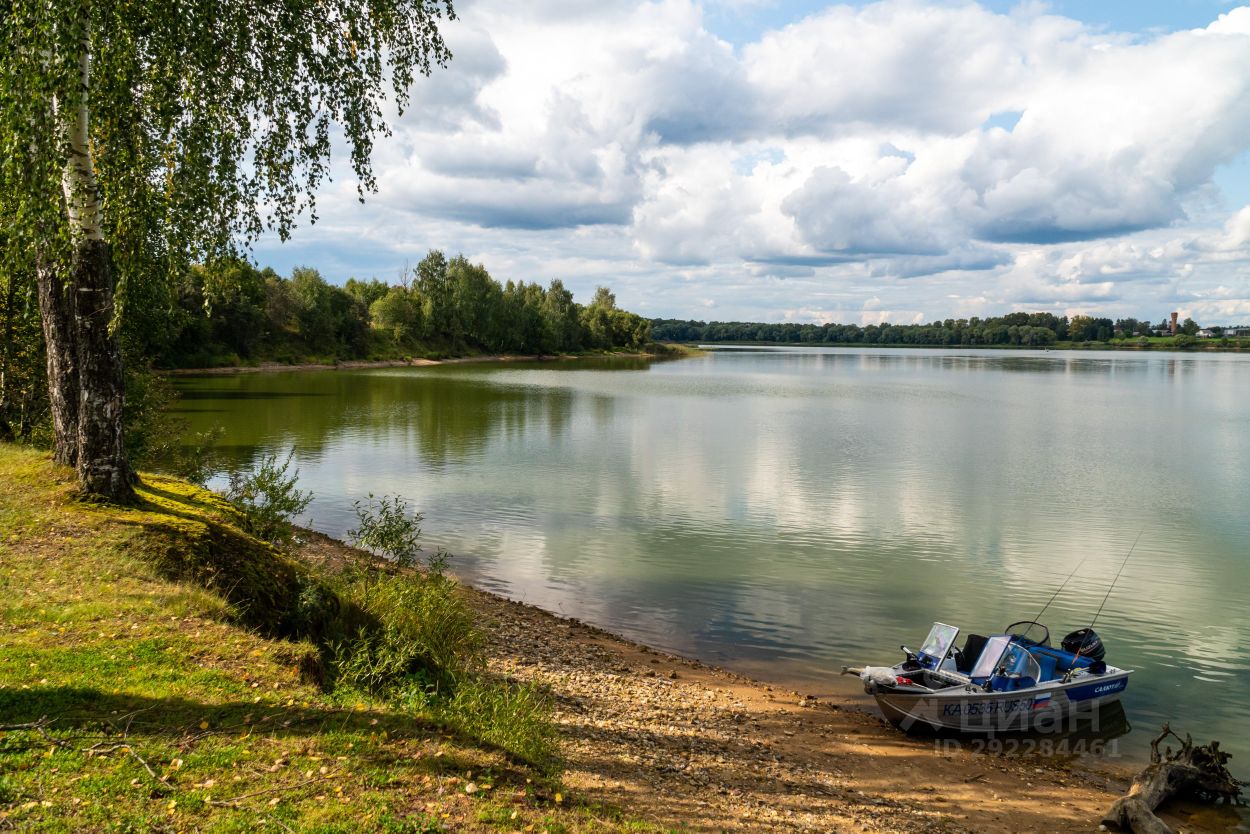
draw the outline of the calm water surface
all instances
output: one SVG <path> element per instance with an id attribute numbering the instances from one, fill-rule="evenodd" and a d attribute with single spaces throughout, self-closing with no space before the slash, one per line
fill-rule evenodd
<path id="1" fill-rule="evenodd" d="M 832 695 L 859 686 L 836 675 L 841 664 L 895 662 L 899 643 L 917 645 L 935 618 L 986 634 L 1035 614 L 1062 580 L 1084 560 L 1077 579 L 1045 614 L 1056 639 L 1089 621 L 1137 534 L 1141 539 L 1097 625 L 1114 664 L 1136 669 L 1125 703 L 1135 731 L 1120 742 L 1122 752 L 1139 756 L 1150 733 L 1165 719 L 1198 737 L 1219 736 L 1240 760 L 1250 759 L 1250 713 L 1243 702 L 1250 679 L 1250 356 L 1113 353 L 779 349 L 729 350 L 675 362 L 595 361 L 188 378 L 178 382 L 193 431 L 221 425 L 232 465 L 295 446 L 303 486 L 316 492 L 307 522 L 337 536 L 354 523 L 351 502 L 367 493 L 402 493 L 426 514 L 425 539 L 453 551 L 455 572 L 471 583 L 666 649 Z"/>

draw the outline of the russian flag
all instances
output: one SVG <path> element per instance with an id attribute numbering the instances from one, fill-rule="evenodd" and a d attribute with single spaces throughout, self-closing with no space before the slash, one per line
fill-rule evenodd
<path id="1" fill-rule="evenodd" d="M 1047 707 L 1051 704 L 1051 695 L 1049 694 L 1035 696 L 1032 707 L 1035 710 Z"/>

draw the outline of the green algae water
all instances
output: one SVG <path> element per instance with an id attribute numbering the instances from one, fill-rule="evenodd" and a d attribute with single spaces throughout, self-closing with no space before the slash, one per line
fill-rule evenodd
<path id="1" fill-rule="evenodd" d="M 224 426 L 221 446 L 231 467 L 295 446 L 302 486 L 317 495 L 304 522 L 337 537 L 353 525 L 352 502 L 368 494 L 401 493 L 425 513 L 424 540 L 453 552 L 452 570 L 467 582 L 662 648 L 826 695 L 858 692 L 858 682 L 837 676 L 841 664 L 896 662 L 900 642 L 915 646 L 935 619 L 985 634 L 1034 615 L 1081 559 L 1084 567 L 1044 616 L 1055 638 L 1088 624 L 1131 543 L 1142 536 L 1097 625 L 1113 664 L 1136 670 L 1124 701 L 1134 731 L 1119 741 L 1119 753 L 1139 758 L 1149 737 L 1165 719 L 1199 739 L 1218 736 L 1243 766 L 1250 760 L 1250 612 L 1250 356 L 1064 352 L 813 349 L 743 349 L 675 361 L 599 360 L 180 378 L 181 409 L 193 432 Z"/>

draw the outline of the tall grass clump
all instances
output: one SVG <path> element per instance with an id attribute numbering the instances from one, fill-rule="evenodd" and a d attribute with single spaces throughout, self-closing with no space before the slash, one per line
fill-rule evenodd
<path id="1" fill-rule="evenodd" d="M 475 627 L 473 614 L 456 592 L 455 583 L 447 577 L 405 574 L 395 576 L 357 573 L 340 585 L 340 592 L 358 605 L 380 625 L 337 644 L 334 650 L 336 679 L 338 683 L 376 695 L 385 695 L 411 675 L 417 675 L 423 684 L 448 687 L 460 671 L 474 667 L 480 659 L 481 636 Z"/>
<path id="2" fill-rule="evenodd" d="M 337 576 L 339 595 L 361 609 L 376 625 L 332 646 L 331 663 L 334 686 L 350 691 L 360 691 L 430 715 L 448 726 L 498 748 L 546 773 L 554 770 L 559 758 L 550 718 L 550 703 L 539 689 L 492 679 L 485 674 L 482 653 L 483 640 L 474 616 L 454 580 L 445 573 L 448 555 L 441 549 L 425 560 L 424 570 L 411 569 L 390 573 L 373 568 L 346 570 Z M 402 496 L 375 498 L 370 494 L 368 503 L 355 503 L 359 526 L 349 533 L 352 540 L 406 569 L 420 565 L 420 513 L 412 512 Z"/>
<path id="3" fill-rule="evenodd" d="M 354 637 L 336 643 L 331 650 L 331 677 L 335 688 L 347 692 L 358 691 L 428 715 L 451 728 L 496 747 L 545 772 L 553 772 L 560 760 L 550 718 L 550 702 L 539 689 L 494 679 L 485 672 L 482 655 L 483 640 L 472 612 L 451 577 L 414 571 L 393 575 L 353 572 L 340 576 L 339 594 L 361 608 L 379 626 L 358 631 Z"/>
<path id="4" fill-rule="evenodd" d="M 471 677 L 460 681 L 450 699 L 434 711 L 445 721 L 465 733 L 501 749 L 547 773 L 556 772 L 559 762 L 558 746 L 551 720 L 551 708 L 549 696 L 533 683 L 518 684 L 502 681 L 489 681 L 481 677 Z"/>

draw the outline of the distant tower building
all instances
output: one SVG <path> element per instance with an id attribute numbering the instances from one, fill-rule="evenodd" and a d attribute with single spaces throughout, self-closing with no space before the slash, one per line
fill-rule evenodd
<path id="1" fill-rule="evenodd" d="M 1171 313 L 1170 330 L 1170 334 L 1174 336 L 1178 333 L 1178 312 L 1174 311 Z"/>

